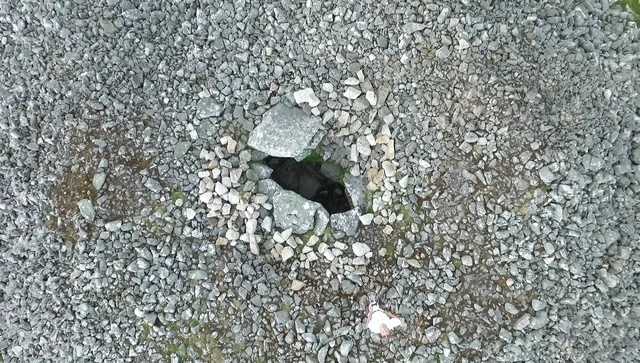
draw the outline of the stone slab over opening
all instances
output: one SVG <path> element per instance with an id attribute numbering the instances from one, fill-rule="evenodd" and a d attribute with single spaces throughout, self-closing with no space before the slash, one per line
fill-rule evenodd
<path id="1" fill-rule="evenodd" d="M 366 188 L 363 180 L 350 175 L 345 175 L 337 165 L 319 160 L 303 160 L 312 153 L 323 138 L 325 131 L 319 118 L 305 114 L 301 109 L 278 104 L 263 114 L 262 121 L 250 134 L 248 145 L 258 151 L 267 155 L 259 166 L 252 167 L 260 179 L 258 186 L 259 191 L 271 197 L 274 209 L 274 221 L 277 226 L 284 229 L 292 228 L 295 233 L 303 234 L 312 229 L 316 235 L 322 235 L 330 222 L 335 234 L 352 235 L 356 233 L 360 213 L 366 209 Z"/>
<path id="2" fill-rule="evenodd" d="M 322 126 L 322 120 L 318 117 L 307 115 L 302 109 L 296 108 L 288 107 L 280 103 L 263 114 L 261 123 L 250 133 L 248 143 L 249 146 L 266 154 L 274 157 L 293 158 L 300 162 L 316 148 L 324 135 L 325 131 Z"/>

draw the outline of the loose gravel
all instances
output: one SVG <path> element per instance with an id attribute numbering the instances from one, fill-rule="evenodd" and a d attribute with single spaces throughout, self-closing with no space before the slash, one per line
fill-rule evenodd
<path id="1" fill-rule="evenodd" d="M 43 1 L 8 0 L 0 6 L 0 362 L 158 362 L 306 362 L 640 361 L 640 222 L 640 33 L 628 14 L 604 1 L 550 2 L 288 1 Z M 272 108 L 291 109 L 314 122 L 313 131 L 323 130 L 316 154 L 338 166 L 345 182 L 365 186 L 357 197 L 361 206 L 348 216 L 309 215 L 309 232 L 300 234 L 274 213 L 275 186 L 261 160 L 267 155 L 250 147 L 250 135 Z M 367 330 L 359 299 L 378 296 L 386 308 L 403 318 L 407 325 L 387 341 Z M 291 155 L 307 156 L 311 150 L 289 150 Z M 291 132 L 316 143 L 303 129 Z M 269 139 L 273 149 L 287 147 Z"/>

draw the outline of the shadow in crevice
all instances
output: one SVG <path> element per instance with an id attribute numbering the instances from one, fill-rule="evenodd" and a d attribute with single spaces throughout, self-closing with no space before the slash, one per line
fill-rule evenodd
<path id="1" fill-rule="evenodd" d="M 320 203 L 330 214 L 346 212 L 352 208 L 343 185 L 329 178 L 321 171 L 322 167 L 322 163 L 298 162 L 292 158 L 282 158 L 269 156 L 263 160 L 265 164 L 274 170 L 270 177 L 283 188 L 295 192 L 306 199 Z"/>

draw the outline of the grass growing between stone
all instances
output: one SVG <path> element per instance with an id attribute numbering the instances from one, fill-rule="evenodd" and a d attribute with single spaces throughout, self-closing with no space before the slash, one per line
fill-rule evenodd
<path id="1" fill-rule="evenodd" d="M 183 208 L 187 200 L 188 200 L 181 188 L 177 187 L 172 191 L 171 198 L 173 204 L 176 205 L 176 201 L 177 203 L 179 199 L 180 200 L 182 201 L 182 204 L 177 208 L 181 209 Z"/>
<path id="2" fill-rule="evenodd" d="M 626 11 L 630 13 L 632 17 L 634 22 L 640 27 L 640 0 L 618 0 L 611 5 L 612 8 L 617 6 L 621 7 L 623 11 Z"/>
<path id="3" fill-rule="evenodd" d="M 109 221 L 135 215 L 142 192 L 136 188 L 136 180 L 140 171 L 150 169 L 155 156 L 144 152 L 135 139 L 127 136 L 130 130 L 125 130 L 124 126 L 118 124 L 108 127 L 101 121 L 89 123 L 86 130 L 77 129 L 70 132 L 61 143 L 65 156 L 65 162 L 58 168 L 56 179 L 49 192 L 52 204 L 43 206 L 45 222 L 47 227 L 60 233 L 64 240 L 74 243 L 77 239 L 77 232 L 75 222 L 79 217 L 77 202 L 83 199 L 90 199 L 99 217 Z M 108 162 L 106 182 L 99 191 L 93 186 L 93 177 L 98 170 L 98 166 L 103 159 Z M 140 124 L 141 129 L 144 125 L 144 116 L 138 116 L 136 124 Z M 102 202 L 98 205 L 99 196 Z"/>
<path id="4" fill-rule="evenodd" d="M 317 152 L 313 152 L 301 161 L 304 163 L 318 164 L 322 164 L 325 161 L 322 156 L 316 153 Z"/>
<path id="5" fill-rule="evenodd" d="M 182 361 L 189 361 L 194 358 L 188 353 L 192 351 L 199 357 L 208 362 L 226 362 L 228 358 L 221 349 L 222 337 L 218 337 L 213 323 L 208 323 L 200 324 L 194 319 L 190 319 L 188 326 L 182 327 L 176 323 L 168 323 L 164 326 L 168 333 L 166 337 L 154 336 L 153 326 L 143 323 L 142 341 L 146 342 L 151 347 L 167 362 L 171 361 L 172 354 L 176 356 Z M 234 344 L 234 352 L 236 348 Z"/>

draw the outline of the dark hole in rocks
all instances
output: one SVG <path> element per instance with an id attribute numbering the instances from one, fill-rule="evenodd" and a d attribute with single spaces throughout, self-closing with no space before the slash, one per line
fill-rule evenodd
<path id="1" fill-rule="evenodd" d="M 344 186 L 340 183 L 327 177 L 322 171 L 322 163 L 302 162 L 298 162 L 292 158 L 282 158 L 270 156 L 264 159 L 265 165 L 269 166 L 273 171 L 271 178 L 283 188 L 295 192 L 306 199 L 320 203 L 330 214 L 341 213 L 353 209 L 347 197 Z"/>

